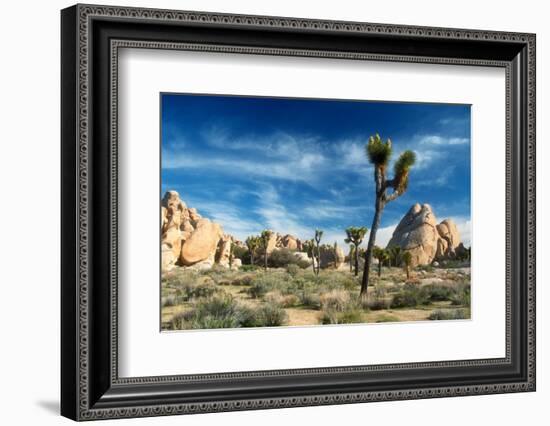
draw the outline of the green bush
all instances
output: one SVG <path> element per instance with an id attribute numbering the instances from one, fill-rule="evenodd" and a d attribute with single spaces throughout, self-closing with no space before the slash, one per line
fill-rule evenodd
<path id="1" fill-rule="evenodd" d="M 429 316 L 429 320 L 452 320 L 465 319 L 469 317 L 469 313 L 464 309 L 449 309 L 445 310 L 436 310 L 432 312 Z"/>
<path id="2" fill-rule="evenodd" d="M 456 291 L 451 298 L 451 304 L 455 306 L 461 306 L 470 307 L 471 303 L 471 299 L 470 284 L 464 284 L 459 286 Z"/>
<path id="3" fill-rule="evenodd" d="M 282 249 L 277 249 L 273 250 L 269 256 L 268 261 L 268 266 L 275 268 L 286 267 L 289 265 L 298 265 L 298 258 L 294 254 L 294 252 L 289 249 L 285 248 L 280 248 Z"/>
<path id="4" fill-rule="evenodd" d="M 323 310 L 320 320 L 321 324 L 345 324 L 358 323 L 363 322 L 362 315 L 362 310 L 355 306 L 349 306 L 343 311 L 337 311 L 333 309 Z"/>
<path id="5" fill-rule="evenodd" d="M 401 293 L 394 295 L 390 304 L 390 308 L 396 308 L 415 307 L 421 305 L 426 305 L 430 303 L 429 294 L 425 289 L 417 285 L 413 284 L 405 284 Z"/>
<path id="6" fill-rule="evenodd" d="M 390 301 L 386 299 L 378 297 L 375 297 L 368 301 L 366 307 L 370 310 L 374 311 L 379 310 L 384 310 L 389 308 L 390 306 Z"/>
<path id="7" fill-rule="evenodd" d="M 256 265 L 247 264 L 243 264 L 240 268 L 241 271 L 246 272 L 252 272 L 261 269 L 261 267 Z"/>
<path id="8" fill-rule="evenodd" d="M 265 304 L 260 307 L 256 310 L 256 314 L 257 322 L 258 326 L 280 326 L 286 324 L 288 317 L 284 309 L 282 309 L 279 305 L 275 304 Z"/>
<path id="9" fill-rule="evenodd" d="M 230 283 L 233 285 L 239 286 L 241 285 L 245 286 L 249 286 L 253 283 L 254 279 L 254 275 L 242 275 L 237 277 Z"/>
<path id="10" fill-rule="evenodd" d="M 455 293 L 454 289 L 450 286 L 436 285 L 432 284 L 424 287 L 423 290 L 428 293 L 428 296 L 431 301 L 447 301 L 451 300 L 451 298 Z"/>
<path id="11" fill-rule="evenodd" d="M 174 316 L 172 323 L 174 329 L 194 329 L 217 328 L 234 328 L 239 327 L 238 305 L 231 296 L 226 295 L 221 296 L 215 296 L 208 299 L 198 301 L 193 310 Z"/>
<path id="12" fill-rule="evenodd" d="M 288 264 L 286 268 L 288 273 L 292 276 L 294 277 L 297 276 L 300 271 L 300 267 L 296 264 Z"/>
<path id="13" fill-rule="evenodd" d="M 322 310 L 331 310 L 339 312 L 345 311 L 348 306 L 350 302 L 350 297 L 349 293 L 342 290 L 331 290 L 330 292 L 324 293 L 320 295 L 320 302 Z"/>
<path id="14" fill-rule="evenodd" d="M 301 304 L 306 307 L 317 310 L 321 307 L 320 297 L 318 293 L 311 291 L 305 290 L 297 294 Z"/>
<path id="15" fill-rule="evenodd" d="M 383 314 L 385 315 L 381 315 L 376 321 L 377 323 L 394 322 L 398 322 L 400 321 L 399 318 L 393 315 L 389 314 Z"/>

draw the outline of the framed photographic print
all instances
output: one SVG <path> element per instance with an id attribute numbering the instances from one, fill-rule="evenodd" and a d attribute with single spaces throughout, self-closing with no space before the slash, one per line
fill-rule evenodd
<path id="1" fill-rule="evenodd" d="M 62 10 L 62 414 L 75 420 L 132 417 L 528 391 L 535 391 L 535 36 L 531 34 L 83 5 Z"/>

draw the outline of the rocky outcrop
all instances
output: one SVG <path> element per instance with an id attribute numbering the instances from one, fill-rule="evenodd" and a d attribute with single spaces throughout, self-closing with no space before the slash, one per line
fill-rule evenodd
<path id="1" fill-rule="evenodd" d="M 338 269 L 345 261 L 345 256 L 344 252 L 340 246 L 335 246 L 323 245 L 319 247 L 320 259 L 320 267 L 324 269 L 328 267 Z"/>
<path id="2" fill-rule="evenodd" d="M 395 230 L 387 247 L 398 246 L 403 250 L 412 253 L 412 266 L 429 264 L 436 260 L 442 260 L 456 257 L 455 249 L 461 244 L 458 230 L 455 223 L 450 219 L 446 219 L 438 224 L 434 213 L 428 204 L 417 204 L 413 205 L 401 220 Z"/>
<path id="3" fill-rule="evenodd" d="M 195 269 L 204 269 L 209 268 L 216 264 L 230 268 L 231 245 L 246 248 L 245 244 L 232 236 L 224 233 L 221 225 L 201 216 L 196 208 L 189 208 L 180 198 L 177 191 L 167 191 L 161 201 L 160 223 L 161 227 L 161 264 L 162 270 L 168 270 L 176 266 L 189 267 Z M 268 243 L 267 252 L 271 253 L 275 250 L 285 248 L 299 253 L 303 248 L 302 242 L 294 236 L 289 234 L 283 235 L 273 232 Z M 240 266 L 240 259 L 233 258 L 231 264 L 232 269 Z M 261 256 L 257 256 L 258 262 Z"/>
<path id="4" fill-rule="evenodd" d="M 223 235 L 222 227 L 197 213 L 196 209 L 187 207 L 176 191 L 167 191 L 162 199 L 161 204 L 161 266 L 165 271 L 177 264 L 184 266 L 193 266 L 199 269 L 214 264 L 218 244 Z"/>
<path id="5" fill-rule="evenodd" d="M 268 245 L 267 249 L 268 255 L 272 252 L 277 249 L 286 248 L 293 251 L 302 251 L 303 247 L 301 240 L 294 236 L 289 234 L 284 235 L 274 232 L 272 232 Z"/>

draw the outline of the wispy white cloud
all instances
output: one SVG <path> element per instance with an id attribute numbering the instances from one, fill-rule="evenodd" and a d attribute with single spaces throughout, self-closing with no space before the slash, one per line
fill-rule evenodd
<path id="1" fill-rule="evenodd" d="M 454 166 L 448 166 L 446 167 L 442 167 L 434 168 L 428 179 L 422 179 L 415 181 L 415 185 L 425 187 L 441 187 L 449 185 L 450 178 L 451 178 L 454 172 L 455 168 Z"/>
<path id="2" fill-rule="evenodd" d="M 213 156 L 191 155 L 187 153 L 163 152 L 163 168 L 168 169 L 200 169 L 211 170 L 231 175 L 248 175 L 252 177 L 262 177 L 266 178 L 287 180 L 295 182 L 301 181 L 312 184 L 316 182 L 319 176 L 314 166 L 318 165 L 323 162 L 323 158 L 297 158 L 290 161 L 265 161 L 261 162 L 257 161 L 243 159 L 231 158 L 223 156 L 217 157 Z"/>
<path id="3" fill-rule="evenodd" d="M 470 142 L 470 138 L 451 137 L 436 135 L 423 135 L 418 138 L 418 143 L 422 145 L 464 145 Z"/>

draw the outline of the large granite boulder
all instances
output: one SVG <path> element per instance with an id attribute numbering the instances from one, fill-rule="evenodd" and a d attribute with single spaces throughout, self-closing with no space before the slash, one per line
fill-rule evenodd
<path id="1" fill-rule="evenodd" d="M 429 264 L 436 260 L 441 260 L 455 257 L 455 250 L 460 244 L 460 236 L 456 224 L 450 219 L 446 219 L 438 224 L 434 213 L 428 204 L 417 204 L 413 205 L 401 220 L 395 230 L 387 247 L 398 246 L 403 250 L 412 253 L 412 266 Z"/>
<path id="2" fill-rule="evenodd" d="M 182 246 L 181 252 L 179 260 L 182 265 L 188 266 L 207 259 L 210 257 L 215 255 L 220 239 L 223 235 L 222 229 L 219 224 L 211 222 L 209 219 L 202 218 L 197 221 L 196 228 Z"/>

